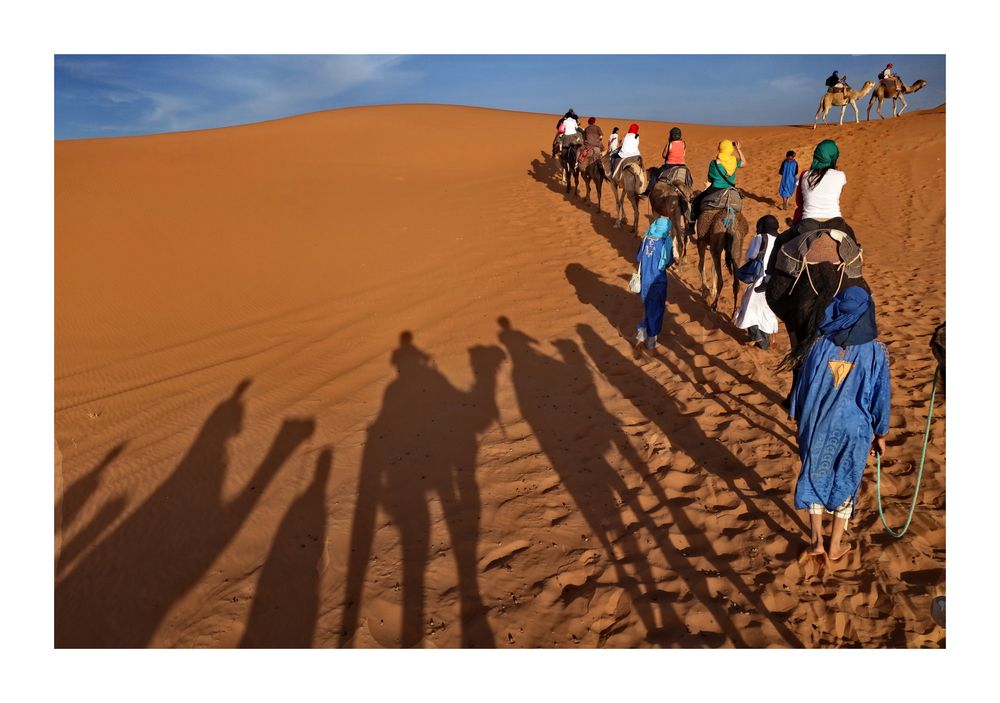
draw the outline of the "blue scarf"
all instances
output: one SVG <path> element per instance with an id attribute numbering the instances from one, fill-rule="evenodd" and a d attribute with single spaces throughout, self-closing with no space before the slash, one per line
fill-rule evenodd
<path id="1" fill-rule="evenodd" d="M 823 320 L 819 327 L 819 332 L 841 347 L 860 345 L 874 340 L 877 336 L 874 304 L 869 293 L 859 286 L 852 286 L 840 292 L 829 305 L 825 311 Z"/>

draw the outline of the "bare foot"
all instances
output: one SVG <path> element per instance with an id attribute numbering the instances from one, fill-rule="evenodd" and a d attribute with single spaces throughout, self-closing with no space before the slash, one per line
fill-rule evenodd
<path id="1" fill-rule="evenodd" d="M 826 554 L 822 539 L 818 542 L 811 542 L 809 550 L 809 554 L 816 556 L 822 556 Z"/>
<path id="2" fill-rule="evenodd" d="M 840 545 L 837 551 L 831 544 L 831 549 L 829 555 L 831 561 L 835 562 L 840 560 L 852 550 L 852 545 L 848 544 L 849 545 Z"/>

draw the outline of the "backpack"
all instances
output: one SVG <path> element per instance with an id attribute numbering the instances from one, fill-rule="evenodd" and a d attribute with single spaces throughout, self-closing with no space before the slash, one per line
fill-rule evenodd
<path id="1" fill-rule="evenodd" d="M 736 275 L 737 279 L 746 284 L 751 284 L 764 275 L 765 267 L 763 260 L 767 250 L 767 241 L 765 237 L 762 242 L 757 257 L 747 262 L 736 270 Z"/>

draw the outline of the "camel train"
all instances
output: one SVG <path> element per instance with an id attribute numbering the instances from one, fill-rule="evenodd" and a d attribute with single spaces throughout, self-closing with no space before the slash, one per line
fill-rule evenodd
<path id="1" fill-rule="evenodd" d="M 870 92 L 873 92 L 866 110 L 866 119 L 871 120 L 870 113 L 873 105 L 877 102 L 877 112 L 882 119 L 886 116 L 882 114 L 882 102 L 891 98 L 893 105 L 893 117 L 900 116 L 907 106 L 904 95 L 915 93 L 927 85 L 926 80 L 919 80 L 908 86 L 896 77 L 880 80 L 878 84 L 873 81 L 866 81 L 860 90 L 855 90 L 845 85 L 844 91 L 826 92 L 820 100 L 819 107 L 814 117 L 813 130 L 822 114 L 823 123 L 827 125 L 827 117 L 832 108 L 841 107 L 839 124 L 842 125 L 847 107 L 851 106 L 855 110 L 856 122 L 861 123 L 857 102 Z M 901 103 L 902 107 L 897 110 L 897 100 Z"/>

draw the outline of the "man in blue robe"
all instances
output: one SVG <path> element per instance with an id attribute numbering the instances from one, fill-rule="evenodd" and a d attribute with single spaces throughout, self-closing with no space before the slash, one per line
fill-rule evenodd
<path id="1" fill-rule="evenodd" d="M 645 233 L 638 249 L 637 259 L 641 283 L 641 296 L 643 304 L 644 316 L 637 326 L 637 333 L 633 348 L 633 354 L 637 359 L 641 357 L 643 345 L 649 350 L 654 350 L 657 343 L 657 338 L 662 329 L 667 301 L 667 279 L 666 270 L 673 262 L 673 246 L 670 234 L 671 220 L 661 216 L 654 221 Z"/>
<path id="2" fill-rule="evenodd" d="M 849 552 L 850 546 L 841 546 L 841 540 L 846 524 L 853 513 L 869 451 L 884 454 L 890 414 L 890 387 L 888 354 L 883 344 L 877 340 L 874 304 L 869 294 L 862 287 L 852 286 L 839 293 L 827 308 L 819 330 L 821 335 L 805 358 L 792 396 L 791 415 L 798 423 L 798 441 L 802 467 L 795 491 L 795 508 L 809 510 L 812 532 L 810 553 L 818 555 L 828 554 L 833 562 Z M 824 513 L 834 514 L 829 552 L 824 551 L 822 525 Z"/>

